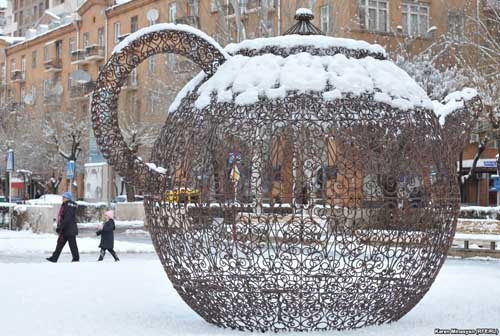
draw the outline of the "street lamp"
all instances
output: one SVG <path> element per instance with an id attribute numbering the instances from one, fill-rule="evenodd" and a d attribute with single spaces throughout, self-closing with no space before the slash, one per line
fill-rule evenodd
<path id="1" fill-rule="evenodd" d="M 7 164 L 6 171 L 8 172 L 9 176 L 9 203 L 13 202 L 12 201 L 12 172 L 14 171 L 15 163 L 15 157 L 14 150 L 10 148 L 9 147 L 7 154 L 7 159 L 6 157 Z"/>

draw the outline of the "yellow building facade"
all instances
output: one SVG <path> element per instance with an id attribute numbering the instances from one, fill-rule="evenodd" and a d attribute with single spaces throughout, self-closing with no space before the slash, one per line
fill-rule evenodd
<path id="1" fill-rule="evenodd" d="M 403 46 L 412 54 L 430 46 L 443 33 L 463 34 L 466 13 L 475 13 L 477 1 L 467 0 L 394 0 L 329 0 L 307 1 L 270 0 L 266 2 L 259 0 L 240 0 L 240 8 L 234 9 L 227 0 L 174 1 L 170 0 L 134 0 L 128 1 L 86 0 L 66 22 L 43 33 L 16 43 L 0 37 L 0 113 L 5 115 L 22 114 L 40 126 L 29 130 L 40 142 L 44 136 L 43 125 L 47 119 L 67 119 L 80 120 L 89 127 L 89 112 L 90 96 L 100 68 L 123 37 L 141 28 L 157 23 L 172 22 L 188 24 L 197 27 L 213 37 L 223 45 L 243 39 L 281 35 L 293 24 L 296 8 L 311 7 L 315 15 L 314 24 L 328 35 L 360 39 L 373 43 L 378 43 L 390 50 Z M 156 55 L 139 66 L 122 89 L 119 107 L 123 123 L 139 133 L 156 125 L 162 125 L 169 106 L 178 91 L 198 70 L 186 59 L 170 55 Z M 52 171 L 38 171 L 34 169 L 37 173 L 49 175 Z M 81 161 L 87 161 L 87 153 L 82 153 Z M 148 140 L 144 140 L 145 148 L 153 144 Z"/>

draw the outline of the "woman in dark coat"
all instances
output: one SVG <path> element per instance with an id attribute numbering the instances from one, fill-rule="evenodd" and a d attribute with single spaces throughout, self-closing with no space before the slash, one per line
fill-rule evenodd
<path id="1" fill-rule="evenodd" d="M 102 226 L 96 233 L 96 234 L 101 236 L 101 239 L 99 247 L 101 248 L 99 257 L 98 261 L 102 261 L 104 257 L 107 249 L 109 251 L 116 261 L 120 261 L 118 257 L 113 249 L 114 247 L 114 236 L 113 231 L 115 230 L 114 215 L 113 211 L 111 210 L 104 213 L 106 221 Z"/>

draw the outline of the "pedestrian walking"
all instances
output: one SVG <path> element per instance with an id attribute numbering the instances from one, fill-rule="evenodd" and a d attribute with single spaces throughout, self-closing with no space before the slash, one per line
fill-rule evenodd
<path id="1" fill-rule="evenodd" d="M 99 247 L 101 248 L 99 257 L 97 261 L 102 261 L 104 257 L 107 249 L 113 257 L 115 261 L 120 261 L 114 250 L 114 235 L 113 231 L 115 230 L 114 215 L 114 211 L 110 210 L 104 213 L 105 219 L 105 223 L 97 230 L 96 234 L 101 236 L 101 239 Z"/>
<path id="2" fill-rule="evenodd" d="M 56 231 L 59 235 L 58 238 L 56 248 L 51 257 L 45 259 L 51 262 L 56 263 L 66 243 L 68 241 L 72 256 L 72 262 L 79 262 L 79 253 L 76 238 L 78 234 L 78 229 L 76 221 L 76 213 L 77 205 L 73 200 L 72 192 L 65 192 L 63 195 L 63 203 L 59 211 L 57 221 L 57 227 Z"/>

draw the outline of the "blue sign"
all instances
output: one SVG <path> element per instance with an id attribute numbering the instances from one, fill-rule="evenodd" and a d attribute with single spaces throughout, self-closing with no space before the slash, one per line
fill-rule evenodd
<path id="1" fill-rule="evenodd" d="M 497 177 L 493 179 L 494 187 L 495 188 L 499 190 L 500 190 L 500 178 L 498 177 Z"/>
<path id="2" fill-rule="evenodd" d="M 6 167 L 7 172 L 13 172 L 14 170 L 15 162 L 15 158 L 14 151 L 11 149 L 9 149 L 7 155 L 7 169 Z"/>
<path id="3" fill-rule="evenodd" d="M 72 159 L 71 161 L 69 161 L 67 165 L 67 169 L 66 174 L 68 179 L 73 179 L 75 174 L 75 163 Z"/>
<path id="4" fill-rule="evenodd" d="M 484 167 L 491 167 L 495 168 L 497 166 L 496 161 L 484 161 Z"/>
<path id="5" fill-rule="evenodd" d="M 495 192 L 499 192 L 500 190 L 500 177 L 496 176 L 495 176 L 491 178 L 493 181 L 493 186 L 490 190 L 490 191 Z"/>

